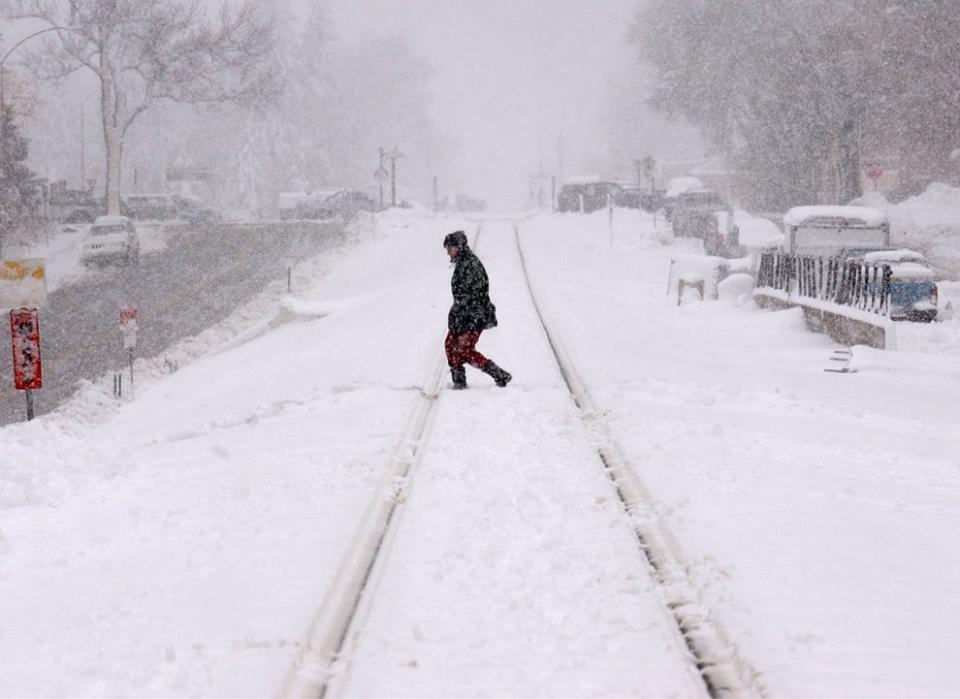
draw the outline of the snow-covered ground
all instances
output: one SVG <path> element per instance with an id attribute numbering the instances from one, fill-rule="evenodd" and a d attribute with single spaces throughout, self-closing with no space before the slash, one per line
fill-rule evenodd
<path id="1" fill-rule="evenodd" d="M 506 390 L 472 369 L 467 393 L 441 392 L 423 461 L 419 464 L 362 627 L 331 688 L 344 695 L 527 696 L 694 695 L 699 687 L 592 447 L 615 438 L 651 495 L 660 522 L 679 543 L 693 588 L 772 696 L 952 696 L 960 693 L 960 653 L 953 630 L 960 616 L 960 549 L 953 543 L 960 520 L 956 391 L 960 375 L 960 320 L 935 324 L 920 347 L 891 352 L 854 348 L 854 374 L 825 373 L 833 343 L 805 329 L 799 311 L 763 312 L 737 292 L 707 303 L 665 295 L 670 260 L 687 241 L 670 243 L 641 212 L 616 210 L 612 232 L 605 215 L 539 215 L 518 222 L 529 270 L 544 307 L 601 412 L 579 416 L 552 361 L 520 273 L 510 222 L 488 221 L 476 247 L 488 270 L 501 327 L 484 334 L 478 347 L 516 375 Z M 478 224 L 407 210 L 380 215 L 376 229 L 355 228 L 347 246 L 299 267 L 294 298 L 282 299 L 275 289 L 202 338 L 184 343 L 180 370 L 171 375 L 144 364 L 135 402 L 116 405 L 103 382 L 92 384 L 51 416 L 0 429 L 0 695 L 267 696 L 277 693 L 301 646 L 427 376 L 439 361 L 449 296 L 449 269 L 441 241 L 445 232 Z"/>

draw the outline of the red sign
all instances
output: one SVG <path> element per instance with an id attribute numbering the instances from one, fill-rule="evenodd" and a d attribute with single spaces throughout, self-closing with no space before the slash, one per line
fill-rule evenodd
<path id="1" fill-rule="evenodd" d="M 875 180 L 880 178 L 883 174 L 883 170 L 881 166 L 877 163 L 870 163 L 866 165 L 865 172 L 868 178 Z"/>
<path id="2" fill-rule="evenodd" d="M 124 306 L 120 308 L 120 322 L 123 339 L 123 346 L 125 350 L 135 350 L 137 342 L 137 308 L 134 306 Z"/>
<path id="3" fill-rule="evenodd" d="M 40 347 L 40 336 L 38 310 L 27 308 L 11 309 L 10 316 L 15 386 L 17 390 L 29 390 L 42 388 L 42 377 Z"/>
<path id="4" fill-rule="evenodd" d="M 120 315 L 120 322 L 122 326 L 130 321 L 137 321 L 137 308 L 134 306 L 122 306 L 119 311 Z"/>

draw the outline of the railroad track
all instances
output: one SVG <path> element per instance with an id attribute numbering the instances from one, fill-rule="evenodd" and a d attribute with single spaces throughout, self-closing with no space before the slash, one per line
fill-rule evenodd
<path id="1" fill-rule="evenodd" d="M 410 413 L 388 466 L 386 478 L 372 500 L 334 580 L 312 624 L 305 645 L 285 681 L 282 697 L 322 697 L 336 693 L 338 677 L 350 653 L 353 633 L 361 628 L 376 594 L 374 581 L 388 558 L 392 538 L 406 501 L 407 489 L 429 441 L 432 426 L 437 418 L 440 389 L 446 367 L 444 357 L 439 353 Z M 682 640 L 706 697 L 761 696 L 765 693 L 757 672 L 739 655 L 729 636 L 698 600 L 697 590 L 689 577 L 680 546 L 658 521 L 651 499 L 632 465 L 610 434 L 605 434 L 596 450 L 599 461 L 631 525 L 649 575 L 656 582 L 670 624 Z M 513 233 L 520 265 L 533 307 L 549 344 L 550 353 L 582 418 L 596 428 L 596 416 L 602 414 L 591 397 L 537 293 L 518 230 L 514 222 Z M 479 239 L 482 227 L 480 223 L 475 239 Z"/>

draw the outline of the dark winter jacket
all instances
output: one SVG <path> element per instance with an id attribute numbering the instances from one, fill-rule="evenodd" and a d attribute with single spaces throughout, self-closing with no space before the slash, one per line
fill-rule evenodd
<path id="1" fill-rule="evenodd" d="M 454 335 L 470 331 L 480 331 L 497 326 L 496 309 L 489 297 L 489 284 L 487 275 L 483 264 L 469 248 L 463 247 L 454 259 L 455 265 L 451 281 L 453 304 L 448 315 L 448 328 Z"/>

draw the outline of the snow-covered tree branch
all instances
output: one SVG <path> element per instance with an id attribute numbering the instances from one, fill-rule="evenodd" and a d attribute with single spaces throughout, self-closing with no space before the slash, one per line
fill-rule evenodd
<path id="1" fill-rule="evenodd" d="M 108 213 L 120 212 L 120 168 L 125 134 L 134 121 L 160 99 L 186 103 L 233 102 L 248 104 L 260 99 L 268 100 L 278 89 L 276 67 L 269 59 L 275 35 L 271 21 L 258 15 L 248 3 L 224 3 L 215 19 L 209 19 L 202 4 L 196 0 L 70 0 L 66 3 L 49 0 L 9 0 L 2 5 L 7 19 L 35 19 L 60 29 L 39 54 L 36 50 L 28 63 L 40 78 L 61 79 L 81 68 L 93 70 L 100 82 L 102 124 L 106 158 L 106 196 Z"/>

